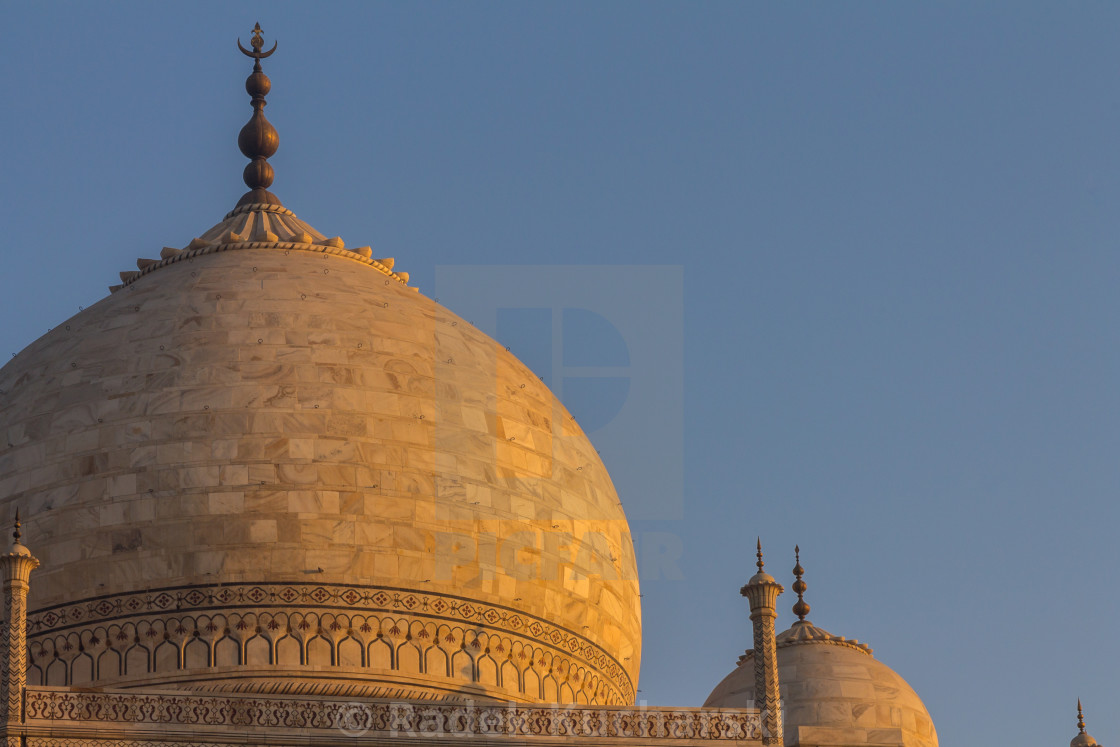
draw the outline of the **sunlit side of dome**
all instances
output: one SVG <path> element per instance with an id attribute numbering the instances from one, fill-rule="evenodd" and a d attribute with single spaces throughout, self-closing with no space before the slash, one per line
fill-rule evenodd
<path id="1" fill-rule="evenodd" d="M 259 23 L 244 54 L 255 60 L 246 84 L 254 113 L 239 135 L 248 190 L 226 218 L 181 249 L 167 248 L 122 274 L 111 296 L 52 330 L 0 370 L 0 500 L 23 509 L 42 566 L 29 597 L 30 684 L 240 690 L 416 698 L 478 697 L 533 702 L 620 704 L 633 702 L 640 662 L 640 607 L 634 552 L 622 506 L 596 451 L 563 406 L 523 364 L 471 325 L 406 285 L 409 277 L 366 247 L 350 250 L 299 219 L 269 191 L 279 135 L 263 113 L 271 84 L 260 63 L 268 57 Z"/>
<path id="2" fill-rule="evenodd" d="M 230 243 L 181 252 L 46 334 L 0 370 L 3 496 L 23 509 L 41 566 L 31 591 L 32 682 L 79 684 L 163 682 L 177 686 L 279 689 L 322 687 L 325 680 L 378 686 L 371 692 L 425 695 L 476 692 L 528 700 L 618 703 L 632 700 L 640 655 L 640 619 L 635 561 L 626 521 L 608 474 L 577 424 L 535 375 L 491 339 L 360 255 L 332 246 L 252 248 Z"/>
<path id="3" fill-rule="evenodd" d="M 23 508 L 41 565 L 29 597 L 30 684 L 235 690 L 406 698 L 478 697 L 531 702 L 626 704 L 634 699 L 640 660 L 640 610 L 635 555 L 622 507 L 596 451 L 568 412 L 529 369 L 473 326 L 407 286 L 409 277 L 366 247 L 350 250 L 299 219 L 268 190 L 279 136 L 263 114 L 271 84 L 259 63 L 267 57 L 259 24 L 251 41 L 254 68 L 246 83 L 254 114 L 239 134 L 248 191 L 224 219 L 183 248 L 163 248 L 158 259 L 139 259 L 107 298 L 47 333 L 0 370 L 0 501 Z"/>

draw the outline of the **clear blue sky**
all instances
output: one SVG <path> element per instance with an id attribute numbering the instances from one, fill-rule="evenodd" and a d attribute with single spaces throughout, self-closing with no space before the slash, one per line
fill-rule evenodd
<path id="1" fill-rule="evenodd" d="M 699 705 L 751 641 L 746 606 L 737 589 L 750 576 L 754 537 L 762 534 L 774 572 L 789 585 L 793 544 L 801 544 L 814 623 L 866 642 L 923 696 L 944 744 L 1060 745 L 1074 735 L 1074 698 L 1082 696 L 1091 733 L 1106 743 L 1120 741 L 1117 540 L 1120 482 L 1120 43 L 1120 4 L 1006 3 L 333 3 L 5 3 L 0 6 L 0 214 L 3 218 L 0 350 L 6 357 L 97 298 L 138 258 L 186 243 L 223 217 L 244 190 L 236 134 L 251 112 L 242 85 L 250 65 L 234 48 L 257 20 L 281 47 L 265 66 L 274 83 L 267 113 L 281 134 L 274 192 L 319 230 L 390 256 L 428 293 L 443 266 L 568 265 L 681 267 L 684 291 L 662 308 L 646 287 L 619 287 L 618 299 L 673 317 L 683 334 L 683 381 L 676 396 L 684 420 L 672 455 L 632 448 L 663 441 L 603 442 L 603 457 L 639 517 L 643 498 L 624 491 L 644 465 L 677 458 L 683 466 L 678 517 L 633 521 L 636 538 L 670 534 L 682 541 L 681 579 L 645 578 L 642 697 L 656 704 Z M 587 333 L 592 359 L 610 364 L 611 335 Z M 789 592 L 781 598 L 783 627 L 791 621 Z"/>

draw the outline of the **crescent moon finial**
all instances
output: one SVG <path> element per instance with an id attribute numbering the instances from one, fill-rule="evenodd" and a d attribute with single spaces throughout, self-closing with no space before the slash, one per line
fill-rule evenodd
<path id="1" fill-rule="evenodd" d="M 240 50 L 245 55 L 258 60 L 266 58 L 272 55 L 276 50 L 279 42 L 274 42 L 273 48 L 266 52 L 261 52 L 264 42 L 262 36 L 263 32 L 258 22 L 252 31 L 253 36 L 251 40 L 252 51 L 247 50 L 238 39 L 237 43 Z"/>
<path id="2" fill-rule="evenodd" d="M 254 111 L 250 120 L 242 129 L 238 138 L 239 150 L 251 160 L 244 170 L 243 177 L 250 191 L 243 196 L 237 205 L 273 204 L 280 205 L 280 200 L 268 190 L 274 178 L 274 172 L 267 159 L 277 151 L 279 140 L 278 133 L 264 115 L 265 99 L 271 88 L 271 82 L 262 69 L 261 60 L 270 56 L 277 48 L 276 42 L 268 52 L 262 51 L 264 44 L 261 27 L 258 22 L 253 29 L 251 43 L 252 51 L 246 49 L 238 39 L 237 43 L 240 51 L 255 60 L 253 71 L 245 82 L 246 90 L 252 98 L 251 104 Z"/>

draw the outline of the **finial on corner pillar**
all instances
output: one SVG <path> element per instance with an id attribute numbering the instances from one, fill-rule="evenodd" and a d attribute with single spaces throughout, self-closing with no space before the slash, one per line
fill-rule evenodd
<path id="1" fill-rule="evenodd" d="M 795 581 L 791 589 L 797 594 L 798 598 L 792 609 L 793 613 L 798 616 L 800 622 L 806 622 L 806 617 L 810 611 L 810 605 L 804 601 L 803 595 L 807 588 L 806 584 L 803 580 L 804 568 L 801 566 L 799 558 L 799 546 L 795 545 L 795 566 L 793 570 L 795 577 Z"/>
<path id="2" fill-rule="evenodd" d="M 0 679 L 0 708 L 3 712 L 0 721 L 10 724 L 22 721 L 23 695 L 26 684 L 27 658 L 27 598 L 31 573 L 40 563 L 21 542 L 21 525 L 17 508 L 14 524 L 12 544 L 7 554 L 0 554 L 0 577 L 3 594 L 3 619 L 0 623 L 0 669 L 4 674 Z"/>
<path id="3" fill-rule="evenodd" d="M 31 553 L 21 542 L 22 536 L 22 526 L 19 509 L 16 508 L 12 534 L 12 543 L 9 551 L 9 555 L 30 557 Z M 35 568 L 39 565 L 36 559 Z"/>
<path id="4" fill-rule="evenodd" d="M 749 602 L 754 641 L 753 656 L 755 680 L 755 705 L 761 712 L 764 745 L 782 745 L 784 740 L 780 699 L 780 686 L 777 659 L 775 625 L 776 617 L 776 598 L 785 590 L 774 578 L 765 572 L 760 539 L 757 543 L 757 573 L 741 589 L 741 593 Z"/>
<path id="5" fill-rule="evenodd" d="M 1077 704 L 1078 716 L 1078 720 L 1077 725 L 1079 729 L 1079 733 L 1085 733 L 1085 725 L 1083 720 L 1082 705 L 1080 700 L 1078 697 Z"/>
<path id="6" fill-rule="evenodd" d="M 268 190 L 273 181 L 274 172 L 267 159 L 277 152 L 279 141 L 278 133 L 262 112 L 266 104 L 265 98 L 271 87 L 270 79 L 263 73 L 260 61 L 272 55 L 278 46 L 276 42 L 268 52 L 262 52 L 264 43 L 259 22 L 253 30 L 252 51 L 246 50 L 238 38 L 238 48 L 246 55 L 255 59 L 253 71 L 247 79 L 245 86 L 252 99 L 251 103 L 254 112 L 250 120 L 241 130 L 238 139 L 238 144 L 242 153 L 252 161 L 244 169 L 243 178 L 250 191 L 241 197 L 237 205 L 258 204 L 281 204 L 279 199 Z"/>

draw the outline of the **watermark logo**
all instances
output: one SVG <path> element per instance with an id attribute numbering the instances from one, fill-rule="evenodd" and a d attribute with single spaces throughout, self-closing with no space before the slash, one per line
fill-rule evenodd
<path id="1" fill-rule="evenodd" d="M 374 717 L 373 709 L 368 704 L 359 702 L 352 702 L 344 705 L 338 713 L 336 725 L 338 730 L 348 737 L 354 738 L 363 736 L 372 730 Z"/>
<path id="2" fill-rule="evenodd" d="M 561 399 L 602 455 L 631 520 L 671 520 L 683 518 L 683 271 L 681 267 L 651 266 L 444 266 L 437 268 L 435 294 L 439 301 L 509 348 Z"/>

